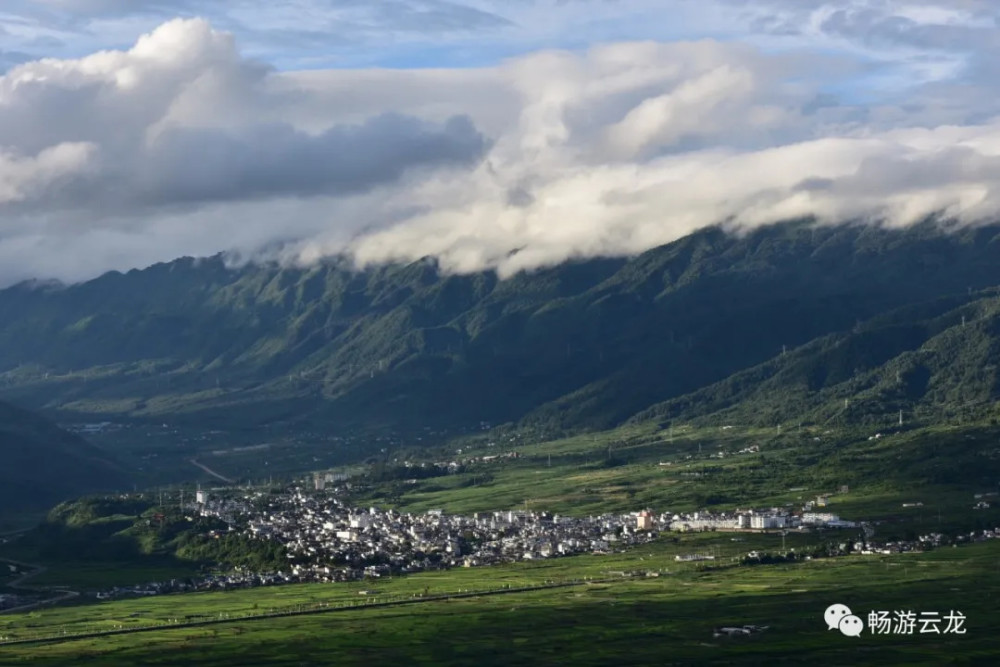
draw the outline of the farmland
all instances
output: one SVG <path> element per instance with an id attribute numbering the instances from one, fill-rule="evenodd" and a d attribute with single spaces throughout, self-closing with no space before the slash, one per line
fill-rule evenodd
<path id="1" fill-rule="evenodd" d="M 1000 566 L 1000 544 L 990 542 L 920 554 L 822 559 L 779 566 L 733 567 L 730 559 L 749 548 L 777 548 L 777 535 L 746 536 L 744 543 L 722 535 L 695 535 L 666 540 L 626 554 L 566 558 L 540 563 L 424 574 L 374 583 L 299 586 L 85 604 L 0 618 L 0 634 L 11 638 L 127 627 L 143 627 L 185 620 L 216 620 L 210 625 L 33 645 L 0 646 L 2 664 L 61 664 L 70 659 L 79 664 L 246 664 L 357 664 L 403 658 L 415 664 L 482 664 L 518 662 L 599 664 L 647 662 L 757 664 L 766 655 L 779 664 L 844 664 L 939 664 L 960 649 L 964 657 L 986 656 L 998 646 L 991 625 Z M 862 615 L 871 610 L 961 611 L 967 618 L 965 635 L 886 635 L 851 639 L 825 629 L 821 613 L 831 602 L 842 602 Z M 382 601 L 469 591 L 485 591 L 591 577 L 604 578 L 635 569 L 660 575 L 495 596 L 430 601 L 403 607 L 358 607 L 312 615 L 255 620 L 240 617 L 277 610 L 296 610 L 358 603 L 362 589 Z M 713 637 L 714 627 L 745 624 L 770 626 L 764 633 L 744 638 Z M 676 563 L 676 554 L 716 549 L 720 559 L 711 565 Z"/>

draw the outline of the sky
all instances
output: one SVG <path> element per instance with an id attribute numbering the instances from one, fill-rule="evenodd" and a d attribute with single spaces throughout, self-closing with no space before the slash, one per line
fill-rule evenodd
<path id="1" fill-rule="evenodd" d="M 176 258 L 217 254 L 308 264 L 332 256 L 349 256 L 360 266 L 434 256 L 448 272 L 495 270 L 503 277 L 574 258 L 635 254 L 714 224 L 738 231 L 809 215 L 830 224 L 863 220 L 901 227 L 937 213 L 970 225 L 1000 218 L 1000 2 L 983 0 L 294 0 L 5 0 L 0 6 L 0 287 L 29 279 L 80 280 Z"/>

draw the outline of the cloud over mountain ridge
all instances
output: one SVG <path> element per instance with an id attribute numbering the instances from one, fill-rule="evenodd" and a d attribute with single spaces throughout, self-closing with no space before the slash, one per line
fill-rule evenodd
<path id="1" fill-rule="evenodd" d="M 844 55 L 713 40 L 598 44 L 586 50 L 535 51 L 485 67 L 279 71 L 241 54 L 236 38 L 203 19 L 176 19 L 139 38 L 129 50 L 106 50 L 78 59 L 45 59 L 16 65 L 0 78 L 0 285 L 28 278 L 84 279 L 108 269 L 141 266 L 182 255 L 206 255 L 230 249 L 246 253 L 279 243 L 288 261 L 307 262 L 347 253 L 361 265 L 434 256 L 445 270 L 460 272 L 494 269 L 505 275 L 578 257 L 634 254 L 716 223 L 742 229 L 809 215 L 831 223 L 869 218 L 903 226 L 937 213 L 968 223 L 995 219 L 1000 211 L 1000 120 L 983 82 L 972 75 L 912 82 L 903 94 L 853 90 L 852 84 L 869 69 L 862 60 Z M 825 17 L 825 30 L 855 31 L 864 14 Z M 963 30 L 979 11 L 969 3 L 966 19 L 929 16 Z M 885 17 L 867 16 L 876 28 L 885 29 Z"/>

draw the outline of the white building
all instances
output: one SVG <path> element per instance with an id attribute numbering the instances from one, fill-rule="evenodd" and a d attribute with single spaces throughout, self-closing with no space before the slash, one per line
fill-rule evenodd
<path id="1" fill-rule="evenodd" d="M 809 525 L 824 526 L 838 528 L 848 528 L 857 526 L 856 522 L 841 520 L 838 515 L 830 513 L 807 512 L 802 514 L 802 525 Z"/>
<path id="2" fill-rule="evenodd" d="M 753 514 L 750 518 L 750 527 L 753 529 L 778 529 L 786 527 L 787 520 L 785 516 L 781 515 L 765 514 Z"/>

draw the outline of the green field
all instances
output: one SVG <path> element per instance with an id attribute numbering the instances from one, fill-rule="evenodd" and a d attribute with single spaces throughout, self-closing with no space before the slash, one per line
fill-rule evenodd
<path id="1" fill-rule="evenodd" d="M 912 664 L 979 663 L 1000 650 L 994 631 L 1000 566 L 1000 540 L 913 554 L 850 556 L 756 566 L 738 565 L 748 551 L 782 552 L 781 535 L 719 533 L 665 534 L 658 541 L 620 554 L 578 556 L 502 566 L 433 572 L 351 584 L 312 584 L 98 602 L 84 596 L 62 606 L 0 617 L 0 635 L 9 639 L 48 638 L 44 643 L 0 645 L 0 664 L 153 664 L 218 665 L 380 664 L 394 659 L 405 664 Z M 830 492 L 828 510 L 848 519 L 874 521 L 876 539 L 908 538 L 938 530 L 950 534 L 1000 525 L 999 509 L 973 510 L 974 494 L 993 492 L 998 481 L 993 454 L 1000 430 L 990 424 L 945 426 L 896 433 L 872 442 L 868 429 L 793 428 L 777 429 L 680 425 L 668 430 L 644 423 L 608 432 L 517 447 L 520 457 L 467 465 L 461 473 L 409 481 L 374 477 L 354 486 L 352 503 L 393 505 L 408 512 L 439 508 L 453 514 L 525 507 L 579 515 L 650 507 L 657 511 L 794 505 Z M 32 584 L 90 590 L 186 575 L 195 564 L 168 563 L 156 553 L 121 562 L 29 559 L 31 539 L 6 545 L 7 555 L 50 566 Z M 825 629 L 821 612 L 834 601 L 847 604 L 864 619 L 871 610 L 960 611 L 968 617 L 966 635 L 900 635 L 849 637 Z M 803 553 L 823 544 L 857 539 L 858 530 L 787 534 L 784 547 Z M 459 444 L 463 452 L 431 450 L 426 461 L 508 452 L 475 437 Z M 738 638 L 712 636 L 719 625 L 769 625 L 764 633 Z M 493 595 L 513 588 L 609 577 L 615 581 Z M 136 628 L 142 632 L 50 641 L 54 636 L 111 631 Z M 470 591 L 482 593 L 478 597 L 443 600 L 421 598 Z M 713 561 L 677 562 L 679 554 L 712 554 Z M 360 607 L 368 600 L 407 602 L 403 606 Z M 251 617 L 287 611 L 323 613 L 267 618 Z M 79 525 L 110 528 L 109 520 L 98 516 Z M 623 579 L 620 573 L 637 571 L 657 575 Z M 737 453 L 755 444 L 760 452 Z"/>
<path id="2" fill-rule="evenodd" d="M 679 426 L 672 432 L 649 423 L 625 428 L 521 447 L 520 458 L 473 466 L 461 473 L 417 480 L 414 484 L 397 481 L 375 484 L 356 494 L 356 504 L 384 504 L 415 512 L 438 508 L 454 514 L 524 507 L 576 515 L 650 508 L 659 511 L 723 510 L 748 507 L 801 505 L 821 494 L 830 494 L 827 510 L 850 520 L 883 520 L 882 531 L 922 532 L 967 530 L 1000 525 L 1000 507 L 973 511 L 974 493 L 997 492 L 1000 470 L 995 450 L 1000 442 L 1000 428 L 983 424 L 941 426 L 891 434 L 874 442 L 867 439 L 876 429 L 810 427 L 775 429 Z M 461 456 L 489 455 L 504 451 L 474 444 L 464 448 Z M 739 450 L 756 445 L 760 452 L 739 454 Z M 922 502 L 919 508 L 902 508 L 909 502 Z"/>
<path id="3" fill-rule="evenodd" d="M 952 659 L 983 660 L 1000 649 L 993 627 L 1000 561 L 1000 543 L 992 542 L 920 554 L 843 557 L 776 566 L 736 567 L 730 558 L 751 548 L 776 548 L 780 536 L 752 534 L 739 543 L 724 535 L 703 534 L 662 541 L 623 555 L 577 557 L 503 567 L 453 570 L 371 583 L 296 586 L 85 604 L 0 618 L 0 634 L 9 638 L 162 624 L 171 620 L 222 620 L 217 624 L 35 645 L 0 646 L 0 664 L 185 664 L 189 665 L 320 664 L 381 664 L 394 658 L 408 664 L 759 664 L 764 660 L 781 664 L 943 664 Z M 961 611 L 967 618 L 965 635 L 894 635 L 848 638 L 825 628 L 821 613 L 832 602 L 843 602 L 864 618 L 870 610 Z M 352 609 L 321 614 L 262 620 L 240 619 L 240 615 L 358 601 L 360 589 L 374 589 L 376 599 L 387 600 L 470 590 L 479 591 L 585 577 L 612 577 L 619 570 L 656 571 L 660 576 L 593 585 L 393 607 Z M 749 623 L 770 626 L 764 633 L 743 638 L 713 638 L 714 627 Z M 678 553 L 709 552 L 715 548 L 721 557 L 713 563 L 676 563 L 672 557 Z"/>

